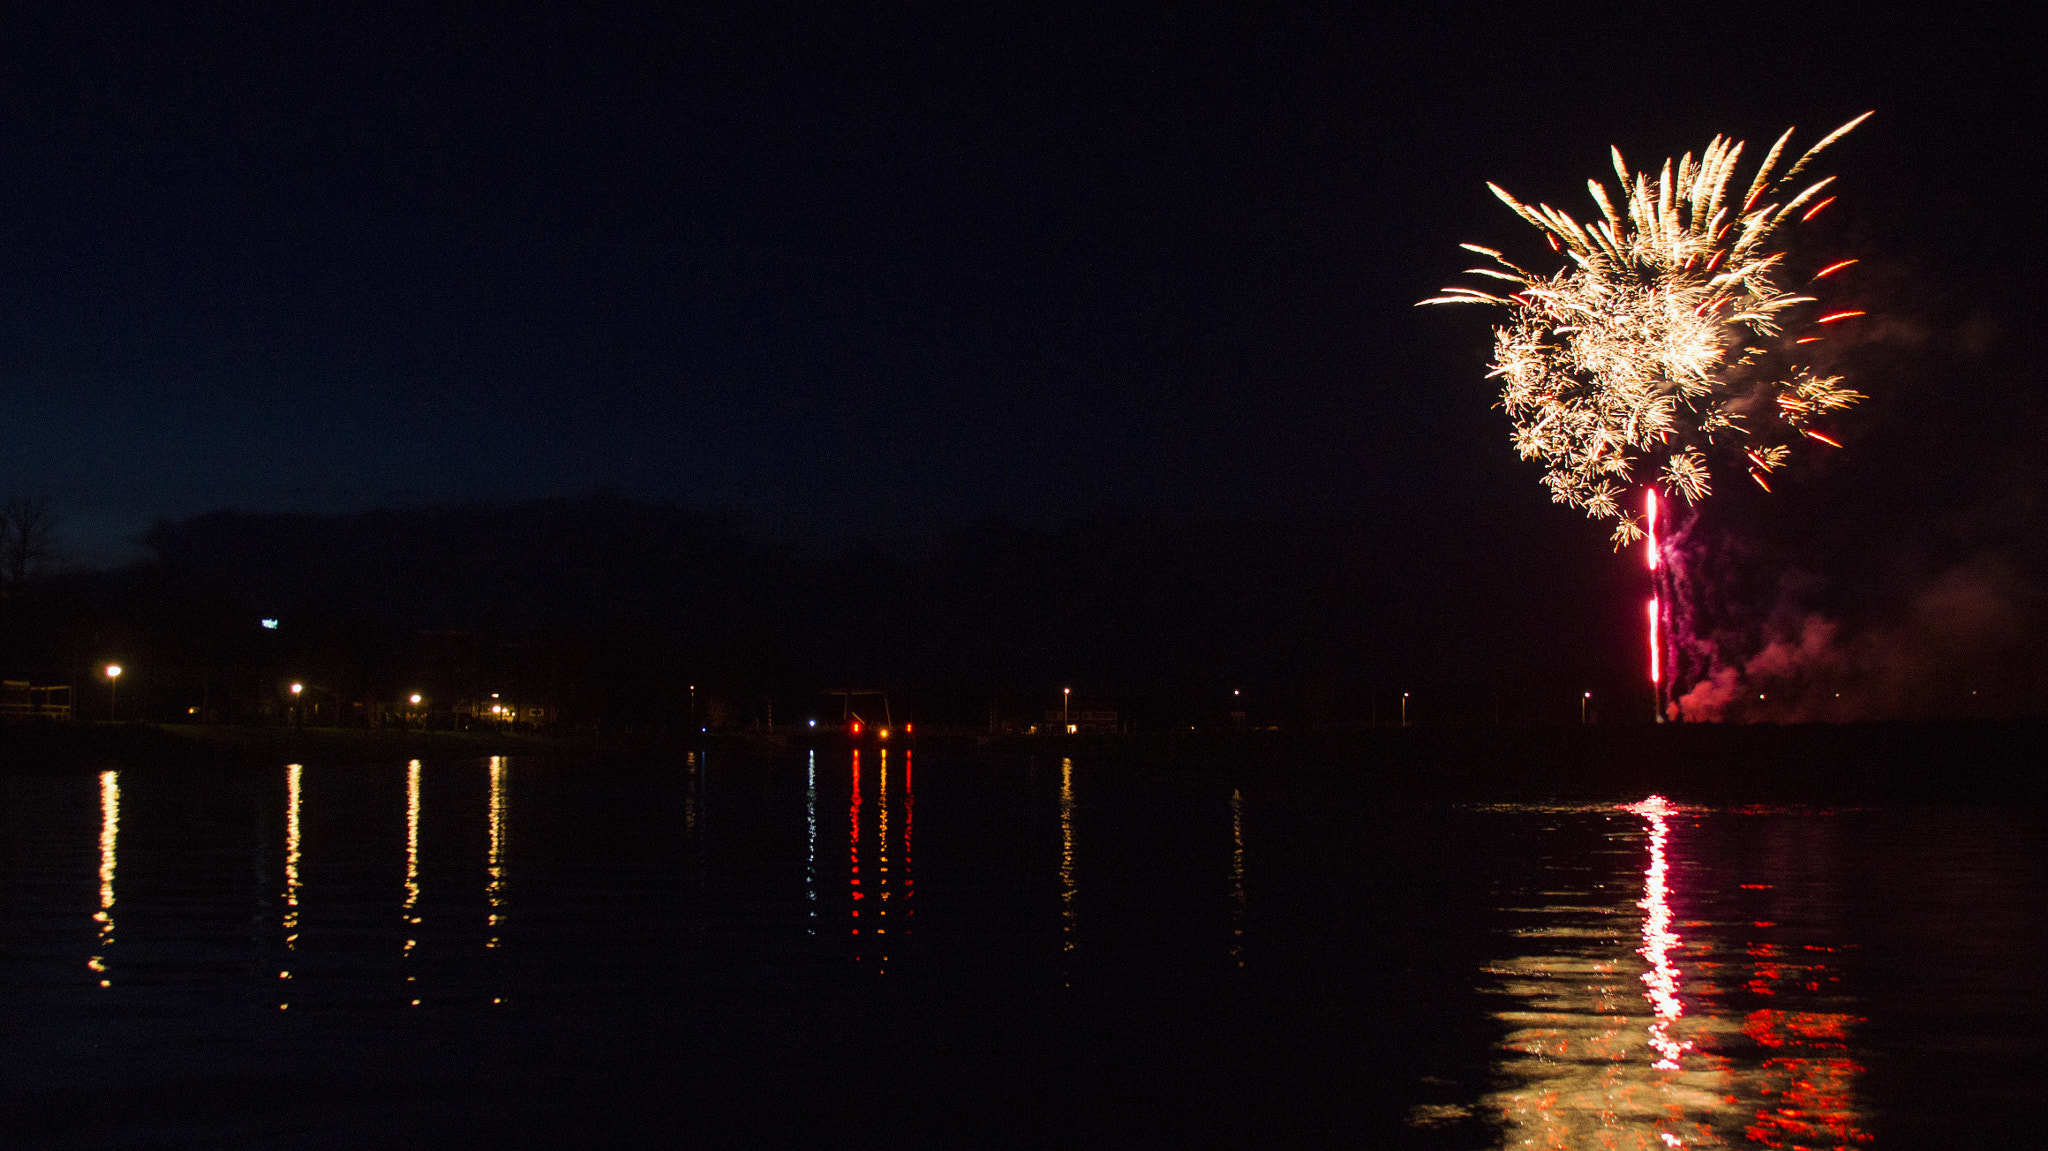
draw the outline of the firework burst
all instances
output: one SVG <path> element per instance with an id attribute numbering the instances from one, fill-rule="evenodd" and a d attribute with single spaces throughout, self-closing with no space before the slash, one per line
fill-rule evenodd
<path id="1" fill-rule="evenodd" d="M 1517 453 L 1546 465 L 1543 481 L 1555 501 L 1614 522 L 1617 548 L 1645 537 L 1645 524 L 1621 504 L 1624 487 L 1645 464 L 1657 468 L 1653 483 L 1693 503 L 1713 490 L 1708 453 L 1724 447 L 1761 487 L 1788 459 L 1795 436 L 1840 446 L 1810 424 L 1863 398 L 1860 394 L 1796 361 L 1795 350 L 1820 336 L 1789 337 L 1792 317 L 1818 298 L 1782 286 L 1788 257 L 1775 243 L 1782 226 L 1811 218 L 1832 202 L 1830 176 L 1794 192 L 1795 180 L 1814 157 L 1868 117 L 1869 112 L 1832 132 L 1779 172 L 1792 131 L 1774 143 L 1738 202 L 1729 193 L 1745 144 L 1717 136 L 1700 155 L 1665 162 L 1659 175 L 1630 171 L 1617 148 L 1612 155 L 1622 206 L 1597 179 L 1587 182 L 1601 218 L 1585 224 L 1546 204 L 1526 205 L 1495 184 L 1488 187 L 1568 259 L 1566 266 L 1548 275 L 1518 267 L 1494 248 L 1463 244 L 1494 263 L 1467 272 L 1508 284 L 1503 294 L 1454 285 L 1422 304 L 1485 304 L 1507 308 L 1508 321 L 1497 328 L 1491 376 L 1499 379 Z M 1816 330 L 1859 316 L 1862 312 L 1839 312 L 1812 320 Z M 1820 270 L 1809 285 L 1856 262 L 1849 259 Z"/>

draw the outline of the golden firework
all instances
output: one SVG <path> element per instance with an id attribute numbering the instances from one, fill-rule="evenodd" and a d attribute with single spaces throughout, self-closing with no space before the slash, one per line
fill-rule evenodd
<path id="1" fill-rule="evenodd" d="M 1745 144 L 1717 136 L 1700 155 L 1665 162 L 1658 176 L 1629 169 L 1618 149 L 1611 150 L 1623 210 L 1600 181 L 1587 181 L 1601 218 L 1585 223 L 1545 204 L 1529 206 L 1490 182 L 1492 192 L 1545 237 L 1569 262 L 1548 276 L 1520 268 L 1495 249 L 1463 244 L 1493 262 L 1466 272 L 1513 285 L 1506 295 L 1455 285 L 1421 304 L 1486 304 L 1509 308 L 1509 320 L 1497 329 L 1490 377 L 1499 378 L 1516 451 L 1546 466 L 1543 481 L 1555 501 L 1615 522 L 1616 547 L 1644 537 L 1643 524 L 1621 506 L 1622 487 L 1649 456 L 1664 457 L 1654 482 L 1692 502 L 1712 491 L 1705 447 L 1731 440 L 1758 484 L 1787 461 L 1792 433 L 1835 445 L 1807 424 L 1864 398 L 1832 377 L 1790 361 L 1790 350 L 1816 338 L 1784 339 L 1790 316 L 1817 299 L 1781 287 L 1788 257 L 1772 241 L 1786 222 L 1811 218 L 1834 199 L 1816 199 L 1835 179 L 1823 178 L 1793 193 L 1794 181 L 1815 156 L 1867 118 L 1868 112 L 1833 131 L 1778 174 L 1792 130 L 1773 144 L 1738 204 L 1727 196 Z M 1812 322 L 1829 325 L 1864 313 L 1840 311 Z M 1809 283 L 1856 262 L 1849 259 L 1820 270 Z"/>

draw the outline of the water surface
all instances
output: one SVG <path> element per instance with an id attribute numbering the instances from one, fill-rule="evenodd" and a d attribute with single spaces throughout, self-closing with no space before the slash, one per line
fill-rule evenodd
<path id="1" fill-rule="evenodd" d="M 1316 774 L 1179 772 L 1056 758 L 993 758 L 868 750 L 749 762 L 708 755 L 601 768 L 530 758 L 0 776 L 6 1017 L 4 1120 L 10 1144 L 47 1146 L 694 1145 L 830 1140 L 860 1146 L 2031 1147 L 2044 1017 L 2044 827 L 2038 812 L 1978 808 L 1699 808 L 1641 795 L 1563 807 L 1387 803 L 1365 779 Z"/>

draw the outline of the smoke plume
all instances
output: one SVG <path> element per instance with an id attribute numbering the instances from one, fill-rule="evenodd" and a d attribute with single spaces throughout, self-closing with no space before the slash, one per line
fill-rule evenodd
<path id="1" fill-rule="evenodd" d="M 1808 722 L 2015 714 L 2035 708 L 2039 685 L 2024 657 L 2040 619 L 2038 594 L 2011 564 L 1994 555 L 1982 555 L 1942 570 L 1889 618 L 1853 623 L 1797 606 L 1812 581 L 1796 577 L 1783 581 L 1779 605 L 1754 628 L 1725 626 L 1708 635 L 1690 637 L 1687 646 L 1705 673 L 1670 705 L 1671 716 L 1689 721 Z"/>

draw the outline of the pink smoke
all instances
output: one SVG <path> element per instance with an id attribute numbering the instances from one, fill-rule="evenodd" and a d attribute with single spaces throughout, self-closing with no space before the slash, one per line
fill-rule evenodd
<path id="1" fill-rule="evenodd" d="M 1912 599 L 1899 620 L 1855 629 L 1819 614 L 1781 607 L 1754 636 L 1717 636 L 1693 646 L 1710 654 L 1708 673 L 1670 705 L 1670 715 L 1687 721 L 1782 722 L 1837 721 L 1999 713 L 2012 707 L 2021 688 L 2010 668 L 2034 614 L 2034 596 L 2010 564 L 1987 555 L 1947 569 Z"/>

